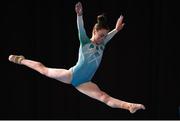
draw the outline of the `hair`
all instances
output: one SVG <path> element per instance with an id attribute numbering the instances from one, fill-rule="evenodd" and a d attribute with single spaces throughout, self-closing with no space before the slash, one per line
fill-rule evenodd
<path id="1" fill-rule="evenodd" d="M 97 18 L 97 23 L 94 25 L 93 30 L 93 31 L 96 30 L 104 29 L 109 30 L 109 26 L 107 24 L 107 16 L 106 18 L 105 14 L 100 14 L 102 15 L 98 15 Z"/>

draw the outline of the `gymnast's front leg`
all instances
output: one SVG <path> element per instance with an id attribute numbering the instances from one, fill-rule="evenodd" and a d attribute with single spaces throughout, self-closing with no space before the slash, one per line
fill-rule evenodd
<path id="1" fill-rule="evenodd" d="M 134 113 L 138 110 L 143 109 L 143 110 L 145 109 L 144 105 L 140 104 L 132 103 L 120 100 L 112 97 L 103 91 L 101 91 L 97 85 L 95 83 L 91 82 L 88 82 L 84 83 L 76 87 L 76 89 L 80 91 L 82 93 L 90 97 L 100 101 L 113 108 L 118 108 L 125 109 L 130 111 L 130 113 Z"/>

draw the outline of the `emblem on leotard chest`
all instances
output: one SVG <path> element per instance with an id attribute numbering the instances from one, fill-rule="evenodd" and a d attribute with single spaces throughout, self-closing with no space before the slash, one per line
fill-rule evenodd
<path id="1" fill-rule="evenodd" d="M 96 49 L 98 52 L 100 48 L 103 52 L 104 48 L 102 45 L 98 45 L 96 46 L 92 44 L 90 44 L 89 49 L 92 49 L 96 47 Z"/>
<path id="2" fill-rule="evenodd" d="M 103 45 L 95 45 L 91 43 L 92 44 L 88 44 L 83 47 L 83 50 L 88 62 L 89 63 L 96 62 L 97 66 L 98 65 L 101 59 L 104 48 Z"/>

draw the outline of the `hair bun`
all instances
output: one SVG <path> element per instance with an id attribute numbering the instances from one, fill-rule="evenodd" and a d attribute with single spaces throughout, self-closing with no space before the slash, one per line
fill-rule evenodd
<path id="1" fill-rule="evenodd" d="M 105 15 L 103 13 L 102 15 L 98 15 L 97 18 L 97 23 L 101 25 L 105 25 L 107 23 L 107 19 Z"/>

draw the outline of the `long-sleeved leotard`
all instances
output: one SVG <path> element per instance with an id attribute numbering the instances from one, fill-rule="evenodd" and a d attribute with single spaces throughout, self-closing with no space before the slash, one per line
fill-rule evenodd
<path id="1" fill-rule="evenodd" d="M 108 34 L 105 38 L 102 43 L 97 45 L 97 44 L 92 43 L 86 34 L 86 32 L 84 28 L 84 25 L 82 16 L 77 16 L 77 24 L 79 37 L 80 43 L 79 53 L 78 60 L 76 64 L 76 65 L 71 68 L 72 74 L 72 85 L 76 87 L 77 86 L 81 84 L 86 82 L 91 81 L 91 80 L 99 66 L 102 58 L 103 52 L 105 48 L 105 46 L 108 42 L 117 32 L 115 29 L 108 33 Z"/>

